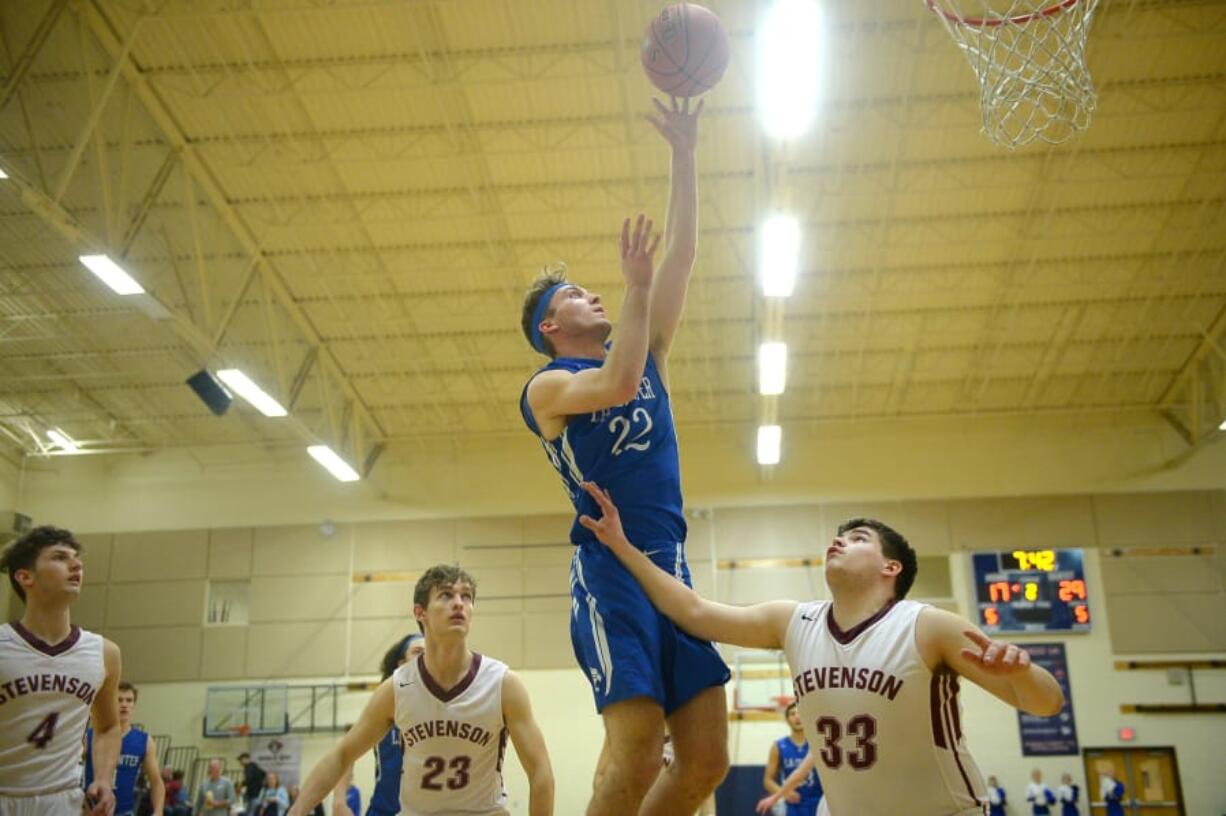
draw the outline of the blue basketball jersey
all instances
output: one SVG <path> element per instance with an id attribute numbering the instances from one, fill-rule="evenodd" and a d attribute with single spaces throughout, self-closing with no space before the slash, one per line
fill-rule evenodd
<path id="1" fill-rule="evenodd" d="M 133 813 L 135 809 L 135 789 L 138 776 L 141 770 L 147 749 L 149 736 L 147 732 L 132 727 L 123 738 L 113 787 L 116 803 L 115 814 Z M 92 747 L 93 731 L 90 727 L 86 732 L 86 756 L 84 784 L 86 788 L 94 782 L 94 772 L 92 762 Z"/>
<path id="2" fill-rule="evenodd" d="M 798 747 L 789 737 L 785 736 L 776 741 L 780 762 L 780 777 L 777 781 L 781 784 L 800 766 L 808 754 L 809 746 L 807 741 Z M 823 792 L 816 770 L 811 770 L 806 780 L 796 791 L 804 802 L 816 803 L 821 799 Z"/>
<path id="3" fill-rule="evenodd" d="M 400 786 L 403 763 L 403 747 L 399 729 L 393 725 L 375 747 L 375 784 L 369 804 L 366 816 L 393 816 L 400 813 Z"/>
<path id="4" fill-rule="evenodd" d="M 569 537 L 574 545 L 598 541 L 594 535 L 578 523 L 578 515 L 600 516 L 596 503 L 580 487 L 580 482 L 591 481 L 608 490 L 617 505 L 628 539 L 641 546 L 656 542 L 684 543 L 687 529 L 683 513 L 678 448 L 670 401 L 653 358 L 649 354 L 636 396 L 626 404 L 571 417 L 561 435 L 552 440 L 540 439 L 551 463 L 558 472 L 577 515 Z M 556 358 L 536 373 L 560 369 L 574 373 L 602 366 L 604 360 L 579 358 Z M 521 414 L 528 428 L 540 437 L 539 429 L 528 406 L 526 385 L 520 399 Z"/>

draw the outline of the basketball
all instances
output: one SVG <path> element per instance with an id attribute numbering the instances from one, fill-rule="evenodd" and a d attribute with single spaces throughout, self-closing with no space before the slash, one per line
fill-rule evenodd
<path id="1" fill-rule="evenodd" d="M 730 55 L 727 33 L 718 17 L 706 7 L 692 3 L 677 3 L 665 7 L 647 26 L 641 49 L 641 61 L 648 78 L 661 92 L 678 97 L 690 97 L 705 93 L 716 85 L 726 70 Z"/>

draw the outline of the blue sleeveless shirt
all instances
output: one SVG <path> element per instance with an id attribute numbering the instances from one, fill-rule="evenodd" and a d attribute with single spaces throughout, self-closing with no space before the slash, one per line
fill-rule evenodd
<path id="1" fill-rule="evenodd" d="M 400 786 L 403 764 L 403 750 L 399 729 L 393 725 L 375 747 L 375 784 L 365 816 L 393 816 L 400 812 Z"/>
<path id="2" fill-rule="evenodd" d="M 149 734 L 134 727 L 123 737 L 113 788 L 116 802 L 115 814 L 125 814 L 135 811 L 135 790 L 137 779 L 142 767 L 148 744 Z M 92 748 L 93 732 L 91 727 L 86 733 L 86 759 L 84 784 L 86 788 L 94 782 L 94 774 L 92 759 Z"/>
<path id="3" fill-rule="evenodd" d="M 570 417 L 562 434 L 550 441 L 542 438 L 527 401 L 527 384 L 521 394 L 520 411 L 527 427 L 538 436 L 553 467 L 557 470 L 577 515 L 569 537 L 573 544 L 595 543 L 598 539 L 576 520 L 580 514 L 599 518 L 599 507 L 578 485 L 588 480 L 607 490 L 618 507 L 627 538 L 640 547 L 656 542 L 684 543 L 688 531 L 683 512 L 678 447 L 670 400 L 652 356 L 648 356 L 635 398 L 622 405 Z M 583 358 L 556 358 L 532 376 L 551 370 L 577 372 L 602 366 L 604 360 Z"/>
<path id="4" fill-rule="evenodd" d="M 800 766 L 808 754 L 809 748 L 808 741 L 798 747 L 789 737 L 785 736 L 776 741 L 780 762 L 780 777 L 778 781 L 781 785 L 790 774 Z M 811 770 L 806 780 L 796 791 L 804 802 L 817 802 L 822 798 L 823 792 L 816 770 Z"/>

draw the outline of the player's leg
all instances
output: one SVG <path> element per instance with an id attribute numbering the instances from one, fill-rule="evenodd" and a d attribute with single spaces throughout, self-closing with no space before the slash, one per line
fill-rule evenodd
<path id="1" fill-rule="evenodd" d="M 728 768 L 726 699 L 723 685 L 704 688 L 668 717 L 668 728 L 673 740 L 675 761 L 657 778 L 639 812 L 641 816 L 674 816 L 679 813 L 694 813 L 724 777 Z"/>
<path id="2" fill-rule="evenodd" d="M 624 816 L 638 812 L 640 804 L 660 772 L 662 763 L 660 747 L 663 741 L 664 725 L 663 707 L 647 697 L 636 697 L 607 705 L 602 712 L 605 722 L 608 756 L 587 812 L 587 816 Z"/>

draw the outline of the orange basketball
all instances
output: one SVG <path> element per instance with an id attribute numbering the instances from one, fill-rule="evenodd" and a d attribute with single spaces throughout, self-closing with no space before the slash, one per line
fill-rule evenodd
<path id="1" fill-rule="evenodd" d="M 648 77 L 659 90 L 672 96 L 687 97 L 699 95 L 713 88 L 726 71 L 730 55 L 727 33 L 718 17 L 706 7 L 692 3 L 677 3 L 665 7 L 648 25 L 641 48 L 641 62 Z"/>

